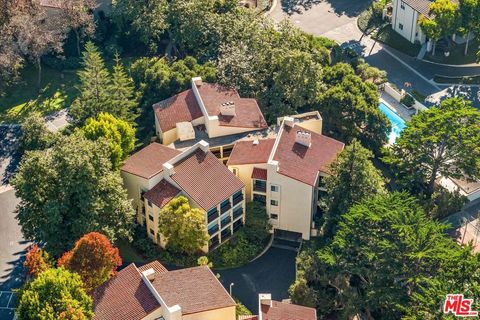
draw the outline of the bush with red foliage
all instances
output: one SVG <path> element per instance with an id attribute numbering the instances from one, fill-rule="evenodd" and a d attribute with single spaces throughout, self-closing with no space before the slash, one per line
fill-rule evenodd
<path id="1" fill-rule="evenodd" d="M 102 234 L 96 232 L 92 232 L 85 235 L 77 241 L 74 248 L 63 255 L 58 261 L 58 266 L 62 266 L 71 271 L 78 273 L 81 277 L 88 292 L 96 288 L 115 274 L 117 267 L 121 265 L 122 261 L 117 248 L 113 247 L 107 237 Z"/>
<path id="2" fill-rule="evenodd" d="M 39 247 L 38 244 L 32 244 L 26 253 L 26 258 L 23 264 L 26 270 L 28 276 L 36 276 L 40 273 L 50 268 L 51 264 L 49 260 L 49 256 L 47 252 Z"/>

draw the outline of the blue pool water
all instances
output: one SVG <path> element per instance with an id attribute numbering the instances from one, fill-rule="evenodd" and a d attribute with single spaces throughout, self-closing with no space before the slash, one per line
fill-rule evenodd
<path id="1" fill-rule="evenodd" d="M 396 139 L 404 129 L 406 126 L 405 121 L 382 102 L 380 102 L 379 109 L 386 115 L 392 126 L 391 131 L 389 135 L 389 143 L 394 144 Z"/>

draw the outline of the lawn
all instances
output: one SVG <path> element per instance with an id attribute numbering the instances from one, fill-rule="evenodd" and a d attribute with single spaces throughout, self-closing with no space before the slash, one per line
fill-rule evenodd
<path id="1" fill-rule="evenodd" d="M 20 82 L 9 89 L 4 96 L 0 97 L 0 123 L 18 123 L 30 112 L 34 110 L 40 111 L 42 114 L 46 115 L 70 105 L 76 95 L 76 91 L 75 86 L 78 82 L 78 78 L 75 70 L 69 70 L 59 71 L 43 65 L 42 80 L 40 89 L 37 84 L 37 69 L 32 66 L 27 66 L 22 72 L 20 76 Z"/>
<path id="2" fill-rule="evenodd" d="M 458 65 L 476 63 L 477 61 L 477 54 L 480 44 L 479 40 L 475 38 L 469 43 L 469 47 L 467 55 L 464 55 L 465 45 L 467 44 L 456 45 L 452 48 L 448 57 L 445 57 L 444 52 L 438 49 L 435 55 L 428 53 L 424 56 L 426 60 L 438 63 L 447 64 Z"/>
<path id="3" fill-rule="evenodd" d="M 146 263 L 146 258 L 145 260 L 132 245 L 132 244 L 125 240 L 118 240 L 116 244 L 116 245 L 120 252 L 120 255 L 122 259 L 124 264 L 135 263 L 141 265 L 145 263 Z"/>
<path id="4" fill-rule="evenodd" d="M 416 57 L 420 50 L 421 46 L 417 44 L 413 44 L 404 38 L 399 34 L 392 29 L 391 25 L 387 25 L 387 26 L 378 31 L 376 34 L 372 34 L 372 37 L 380 42 L 384 43 L 391 47 L 404 53 L 410 56 Z"/>

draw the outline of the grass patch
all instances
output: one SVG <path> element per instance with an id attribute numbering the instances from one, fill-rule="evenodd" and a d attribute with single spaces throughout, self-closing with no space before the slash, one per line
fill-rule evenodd
<path id="1" fill-rule="evenodd" d="M 479 85 L 480 83 L 480 75 L 476 76 L 453 77 L 440 76 L 436 75 L 435 75 L 434 77 L 434 81 L 438 83 L 449 84 L 460 84 Z"/>
<path id="2" fill-rule="evenodd" d="M 44 116 L 67 106 L 72 102 L 76 95 L 76 91 L 75 87 L 78 82 L 78 77 L 75 70 L 60 71 L 43 65 L 42 76 L 42 82 L 40 88 L 37 85 L 37 69 L 29 64 L 22 72 L 20 78 L 20 82 L 10 87 L 6 94 L 0 97 L 0 122 L 7 123 L 18 123 L 33 110 L 41 112 Z"/>
<path id="3" fill-rule="evenodd" d="M 424 102 L 427 96 L 421 93 L 414 89 L 413 89 L 410 94 L 414 97 L 417 101 Z"/>
<path id="4" fill-rule="evenodd" d="M 361 31 L 368 35 L 369 34 L 374 31 L 374 29 L 379 27 L 380 25 L 381 27 L 382 21 L 380 17 L 380 19 L 375 15 L 373 10 L 371 6 L 369 8 L 361 13 L 358 18 L 357 23 L 358 26 Z"/>
<path id="5" fill-rule="evenodd" d="M 143 264 L 146 263 L 146 259 L 132 246 L 132 244 L 125 240 L 120 240 L 118 241 L 117 241 L 116 245 L 120 252 L 120 256 L 122 257 L 123 262 L 128 264 L 133 263 Z"/>
<path id="6" fill-rule="evenodd" d="M 387 25 L 371 37 L 380 42 L 384 43 L 393 48 L 413 57 L 417 56 L 417 55 L 420 50 L 421 46 L 418 44 L 413 44 L 404 38 L 399 34 L 392 29 L 391 25 Z"/>
<path id="7" fill-rule="evenodd" d="M 466 64 L 477 63 L 477 52 L 480 45 L 480 41 L 476 38 L 470 41 L 467 55 L 464 55 L 465 45 L 467 44 L 456 45 L 452 47 L 450 51 L 450 54 L 447 58 L 441 50 L 437 50 L 436 54 L 434 55 L 431 54 L 432 52 L 426 54 L 424 58 L 429 61 L 445 64 L 459 65 Z"/>

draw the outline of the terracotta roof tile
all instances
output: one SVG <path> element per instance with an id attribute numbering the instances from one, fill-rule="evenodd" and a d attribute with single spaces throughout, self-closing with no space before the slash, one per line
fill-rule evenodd
<path id="1" fill-rule="evenodd" d="M 94 301 L 93 308 L 95 315 L 94 319 L 103 320 L 117 320 L 115 319 L 132 320 L 142 319 L 147 315 L 159 307 L 158 303 L 142 280 L 138 270 L 134 264 L 130 264 L 111 279 L 93 291 L 92 297 Z"/>
<path id="2" fill-rule="evenodd" d="M 139 271 L 140 272 L 146 271 L 147 270 L 151 268 L 153 268 L 156 273 L 159 274 L 168 272 L 168 270 L 158 261 L 156 260 L 137 268 Z"/>
<path id="3" fill-rule="evenodd" d="M 329 173 L 329 166 L 336 158 L 337 154 L 343 150 L 344 144 L 336 140 L 298 126 L 291 127 L 284 125 L 281 134 L 279 142 L 276 150 L 273 159 L 279 162 L 279 173 L 285 175 L 302 182 L 314 186 L 315 184 L 318 171 Z M 311 146 L 307 147 L 295 142 L 296 138 L 296 134 L 299 130 L 311 133 Z"/>
<path id="4" fill-rule="evenodd" d="M 164 179 L 158 183 L 150 190 L 144 194 L 145 198 L 154 204 L 159 208 L 163 208 L 167 203 L 180 193 L 180 190 L 174 186 Z"/>
<path id="5" fill-rule="evenodd" d="M 167 305 L 172 306 L 176 304 L 180 305 L 183 315 L 195 313 L 210 310 L 228 307 L 236 305 L 235 301 L 231 298 L 227 292 L 209 268 L 204 266 L 171 271 L 164 273 L 157 277 L 152 283 L 156 290 L 162 297 Z"/>
<path id="6" fill-rule="evenodd" d="M 134 154 L 127 159 L 121 169 L 123 171 L 148 179 L 154 176 L 163 170 L 163 163 L 167 162 L 180 153 L 180 151 L 167 147 L 158 143 L 152 143 Z"/>
<path id="7" fill-rule="evenodd" d="M 262 320 L 316 320 L 316 310 L 313 308 L 296 305 L 294 304 L 284 303 L 276 301 L 271 301 L 272 305 L 268 305 L 262 304 L 261 307 L 262 316 Z"/>
<path id="8" fill-rule="evenodd" d="M 254 168 L 252 172 L 252 174 L 251 178 L 256 179 L 267 180 L 267 170 L 265 169 L 258 168 Z"/>
<path id="9" fill-rule="evenodd" d="M 167 99 L 153 105 L 153 108 L 161 129 L 164 132 L 175 128 L 177 122 L 190 122 L 195 119 L 202 117 L 203 115 L 194 95 L 193 91 L 189 89 Z"/>
<path id="10" fill-rule="evenodd" d="M 244 187 L 243 182 L 239 179 L 210 152 L 203 152 L 200 148 L 190 155 L 178 162 L 174 164 L 174 173 L 171 177 L 185 193 L 189 195 L 197 204 L 205 210 L 210 209 L 239 190 Z"/>
<path id="11" fill-rule="evenodd" d="M 267 124 L 259 107 L 255 99 L 241 98 L 236 90 L 226 88 L 220 85 L 216 84 L 203 83 L 201 86 L 197 85 L 197 87 L 208 114 L 211 116 L 218 116 L 220 125 L 225 126 L 251 128 L 267 128 Z M 220 113 L 220 107 L 222 103 L 228 102 L 229 101 L 234 101 L 236 116 L 222 116 Z"/>
<path id="12" fill-rule="evenodd" d="M 252 140 L 245 140 L 236 142 L 233 149 L 228 161 L 227 165 L 240 165 L 244 164 L 267 163 L 268 159 L 276 139 L 260 139 L 258 144 L 254 144 Z"/>

